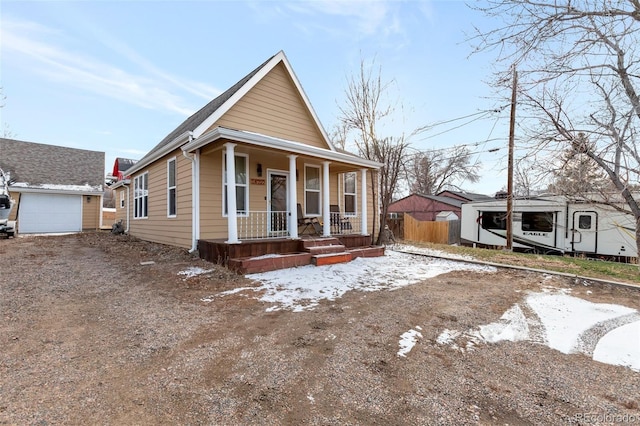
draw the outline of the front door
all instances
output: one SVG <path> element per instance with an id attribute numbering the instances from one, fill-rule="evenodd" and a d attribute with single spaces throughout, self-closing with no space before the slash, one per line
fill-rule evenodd
<path id="1" fill-rule="evenodd" d="M 572 248 L 574 252 L 595 253 L 597 249 L 597 213 L 593 211 L 575 211 L 573 214 L 572 239 Z"/>
<path id="2" fill-rule="evenodd" d="M 272 171 L 268 171 L 268 186 L 267 190 L 268 194 L 268 228 L 270 236 L 288 236 L 288 193 L 287 189 L 288 177 L 288 172 Z"/>

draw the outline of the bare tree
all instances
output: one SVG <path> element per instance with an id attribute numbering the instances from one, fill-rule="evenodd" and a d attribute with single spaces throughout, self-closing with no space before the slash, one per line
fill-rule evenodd
<path id="1" fill-rule="evenodd" d="M 14 137 L 14 135 L 11 131 L 9 126 L 8 123 L 3 122 L 2 125 L 2 137 L 6 138 L 10 138 Z M 5 104 L 6 96 L 4 94 L 2 86 L 0 86 L 0 108 L 4 108 Z"/>
<path id="2" fill-rule="evenodd" d="M 610 181 L 606 175 L 598 165 L 589 156 L 570 147 L 563 152 L 557 169 L 552 171 L 553 179 L 549 187 L 549 191 L 555 193 L 575 197 L 585 197 L 595 193 L 604 194 L 609 193 L 616 189 L 611 187 Z M 580 132 L 577 136 L 580 145 L 584 144 L 592 150 L 595 148 L 588 140 L 587 136 Z"/>
<path id="3" fill-rule="evenodd" d="M 429 195 L 437 194 L 443 190 L 450 189 L 460 190 L 460 184 L 467 181 L 473 183 L 479 181 L 479 163 L 472 163 L 471 153 L 465 146 L 456 146 L 449 150 L 427 151 L 417 152 L 409 163 L 407 170 L 407 178 L 411 192 Z"/>
<path id="4" fill-rule="evenodd" d="M 380 67 L 374 74 L 373 63 L 370 68 L 361 59 L 359 74 L 351 77 L 345 90 L 345 98 L 344 105 L 340 106 L 339 129 L 336 133 L 341 137 L 343 147 L 347 146 L 349 135 L 353 135 L 352 141 L 359 155 L 367 159 L 379 162 L 384 164 L 377 174 L 378 181 L 374 175 L 372 181 L 372 199 L 377 202 L 376 186 L 380 187 L 380 198 L 381 224 L 386 217 L 389 206 L 397 189 L 400 176 L 407 152 L 408 142 L 403 135 L 399 137 L 382 137 L 378 133 L 377 127 L 383 119 L 391 114 L 393 109 L 383 101 L 383 96 L 390 83 L 382 83 Z M 382 232 L 379 232 L 375 243 L 380 244 Z M 374 222 L 373 234 L 375 238 L 376 231 Z"/>
<path id="5" fill-rule="evenodd" d="M 500 21 L 496 29 L 488 30 L 476 29 L 476 34 L 472 39 L 478 51 L 498 50 L 498 64 L 503 63 L 505 72 L 497 72 L 497 86 L 509 81 L 506 70 L 515 64 L 519 74 L 519 109 L 525 111 L 519 115 L 532 117 L 529 126 L 520 121 L 520 126 L 535 144 L 530 147 L 536 152 L 551 151 L 555 156 L 569 149 L 591 159 L 608 178 L 615 191 L 604 201 L 633 215 L 636 223 L 636 243 L 640 253 L 640 207 L 638 194 L 632 192 L 640 176 L 640 143 L 637 138 L 640 122 L 640 0 L 570 0 L 547 2 L 536 0 L 486 0 L 482 6 L 471 7 Z M 583 134 L 591 143 L 585 143 Z"/>

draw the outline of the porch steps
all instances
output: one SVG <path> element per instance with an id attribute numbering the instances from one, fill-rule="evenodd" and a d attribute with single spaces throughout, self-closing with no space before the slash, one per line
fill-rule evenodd
<path id="1" fill-rule="evenodd" d="M 351 253 L 347 252 L 341 252 L 337 253 L 331 253 L 315 255 L 311 257 L 311 263 L 316 266 L 330 265 L 334 264 L 351 262 L 352 258 Z"/>
<path id="2" fill-rule="evenodd" d="M 298 240 L 282 239 L 263 241 L 246 241 L 241 244 L 228 244 L 223 241 L 211 240 L 198 240 L 198 248 L 201 258 L 215 263 L 226 264 L 228 268 L 242 274 L 257 273 L 313 264 L 317 266 L 348 262 L 358 257 L 372 257 L 384 255 L 384 247 L 372 246 L 370 236 L 351 235 L 335 237 L 321 237 L 303 238 Z"/>
<path id="3" fill-rule="evenodd" d="M 351 254 L 346 251 L 346 247 L 337 238 L 329 237 L 322 237 L 324 238 L 319 238 L 303 240 L 303 249 L 311 254 L 311 264 L 318 266 L 350 262 L 353 258 Z"/>

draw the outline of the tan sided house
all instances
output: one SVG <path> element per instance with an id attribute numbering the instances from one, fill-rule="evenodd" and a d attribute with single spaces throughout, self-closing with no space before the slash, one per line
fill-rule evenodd
<path id="1" fill-rule="evenodd" d="M 186 120 L 125 173 L 129 177 L 115 183 L 117 214 L 127 232 L 142 239 L 198 250 L 202 258 L 227 264 L 243 272 L 274 269 L 308 263 L 323 264 L 349 260 L 357 256 L 379 255 L 383 250 L 370 247 L 372 230 L 379 229 L 371 188 L 381 164 L 337 150 L 333 147 L 283 52 L 279 52 Z"/>

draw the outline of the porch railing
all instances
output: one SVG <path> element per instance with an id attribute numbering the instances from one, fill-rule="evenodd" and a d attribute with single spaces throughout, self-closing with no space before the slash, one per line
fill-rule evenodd
<path id="1" fill-rule="evenodd" d="M 344 216 L 343 214 L 336 212 L 330 212 L 330 223 L 331 225 L 330 230 L 332 235 L 338 235 L 357 234 L 361 233 L 361 219 L 359 215 L 354 215 Z"/>
<path id="2" fill-rule="evenodd" d="M 255 239 L 278 238 L 288 237 L 289 233 L 287 224 L 289 215 L 287 211 L 250 211 L 247 216 L 237 216 L 238 236 L 239 239 Z"/>
<path id="3" fill-rule="evenodd" d="M 238 239 L 259 239 L 282 238 L 289 237 L 288 225 L 289 213 L 286 211 L 251 211 L 246 215 L 237 217 Z M 340 235 L 357 234 L 361 233 L 361 219 L 359 215 L 349 216 L 345 216 L 337 212 L 330 214 L 330 231 L 332 235 Z M 322 223 L 322 217 L 316 218 Z"/>

